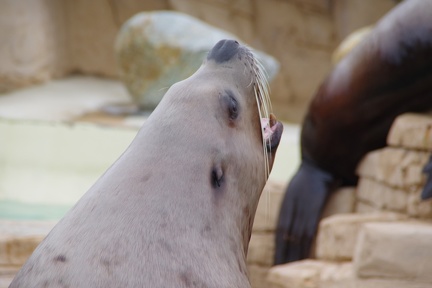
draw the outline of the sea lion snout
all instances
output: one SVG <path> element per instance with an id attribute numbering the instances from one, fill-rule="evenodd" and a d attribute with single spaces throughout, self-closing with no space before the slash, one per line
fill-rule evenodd
<path id="1" fill-rule="evenodd" d="M 239 50 L 240 46 L 239 42 L 238 42 L 234 40 L 220 40 L 212 49 L 209 53 L 207 57 L 207 60 L 213 60 L 218 63 L 222 63 L 228 61 L 235 55 L 236 55 Z"/>

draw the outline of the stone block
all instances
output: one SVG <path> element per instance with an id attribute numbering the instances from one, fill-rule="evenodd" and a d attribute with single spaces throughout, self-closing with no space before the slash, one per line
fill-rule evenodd
<path id="1" fill-rule="evenodd" d="M 407 113 L 401 115 L 396 118 L 389 132 L 387 139 L 388 144 L 392 146 L 402 147 L 430 151 L 432 148 L 432 115 L 422 114 Z"/>
<path id="2" fill-rule="evenodd" d="M 276 288 L 348 288 L 352 277 L 352 267 L 351 263 L 338 263 L 313 260 L 304 260 L 300 261 L 294 262 L 288 264 L 280 265 L 274 267 L 270 269 L 267 280 L 269 284 L 269 287 Z"/>
<path id="3" fill-rule="evenodd" d="M 270 268 L 252 264 L 248 264 L 248 272 L 249 278 L 251 285 L 252 288 L 268 288 L 267 277 L 268 272 Z"/>
<path id="4" fill-rule="evenodd" d="M 355 212 L 358 213 L 362 214 L 367 213 L 381 212 L 379 209 L 379 208 L 373 206 L 372 204 L 358 200 L 355 205 Z"/>
<path id="5" fill-rule="evenodd" d="M 280 206 L 284 196 L 285 190 L 285 183 L 269 180 L 263 190 L 256 212 L 253 227 L 253 232 L 259 232 L 274 231 L 276 226 L 277 220 L 278 219 Z"/>
<path id="6" fill-rule="evenodd" d="M 427 152 L 408 150 L 401 148 L 387 147 L 382 149 L 376 150 L 369 153 L 364 157 L 357 168 L 357 172 L 360 177 L 365 177 L 379 181 L 393 187 L 401 188 L 405 190 L 413 186 L 424 186 L 425 176 L 422 172 L 423 167 L 427 162 L 429 158 L 429 153 Z"/>
<path id="7" fill-rule="evenodd" d="M 363 214 L 346 214 L 334 215 L 324 219 L 320 222 L 317 240 L 317 245 L 316 254 L 318 259 L 337 261 L 348 261 L 352 259 L 356 245 L 358 233 L 362 225 L 369 222 L 396 221 L 406 218 L 404 215 L 388 212 L 379 212 L 381 213 Z"/>
<path id="8" fill-rule="evenodd" d="M 422 188 L 421 187 L 414 189 L 409 193 L 407 207 L 407 214 L 412 217 L 428 219 L 432 219 L 432 199 L 425 200 L 421 200 L 421 196 Z"/>
<path id="9" fill-rule="evenodd" d="M 266 233 L 254 232 L 251 236 L 247 257 L 247 264 L 255 264 L 266 267 L 269 267 L 273 265 L 274 251 L 275 247 L 274 246 L 274 233 Z"/>
<path id="10" fill-rule="evenodd" d="M 371 206 L 375 207 L 379 210 L 387 210 L 399 212 L 406 212 L 407 208 L 409 193 L 403 190 L 391 187 L 384 184 L 368 178 L 364 177 L 358 181 L 357 195 L 358 199 L 367 203 L 370 203 Z"/>
<path id="11" fill-rule="evenodd" d="M 430 262 L 432 258 L 432 222 L 425 222 L 403 221 L 405 222 L 381 223 L 369 223 L 364 225 L 360 232 L 355 253 L 354 262 L 354 270 L 357 277 L 364 278 L 382 278 L 396 280 L 408 280 L 412 283 L 427 284 L 432 285 L 432 275 L 430 272 Z"/>
<path id="12" fill-rule="evenodd" d="M 354 212 L 355 208 L 356 194 L 356 187 L 344 187 L 339 189 L 338 189 L 331 194 L 326 205 L 322 214 L 323 218 L 333 215 L 337 214 L 350 213 Z"/>

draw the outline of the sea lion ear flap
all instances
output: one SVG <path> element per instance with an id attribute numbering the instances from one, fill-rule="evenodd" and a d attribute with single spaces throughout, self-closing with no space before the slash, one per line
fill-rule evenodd
<path id="1" fill-rule="evenodd" d="M 422 192 L 421 196 L 422 200 L 426 200 L 427 199 L 432 198 L 432 155 L 431 155 L 427 164 L 424 166 L 423 171 L 424 174 L 427 174 L 427 179 Z"/>

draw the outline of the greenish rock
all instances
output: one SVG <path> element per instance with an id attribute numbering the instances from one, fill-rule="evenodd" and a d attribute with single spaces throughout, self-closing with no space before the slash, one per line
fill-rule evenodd
<path id="1" fill-rule="evenodd" d="M 137 14 L 128 20 L 122 27 L 116 39 L 115 52 L 119 67 L 119 75 L 136 103 L 142 110 L 149 110 L 154 109 L 170 86 L 190 76 L 199 68 L 210 49 L 221 39 L 239 39 L 236 36 L 207 24 L 197 19 L 182 13 L 170 11 L 155 11 L 151 12 L 144 12 Z M 252 49 L 267 72 L 269 81 L 275 76 L 279 69 L 279 62 L 265 53 Z"/>

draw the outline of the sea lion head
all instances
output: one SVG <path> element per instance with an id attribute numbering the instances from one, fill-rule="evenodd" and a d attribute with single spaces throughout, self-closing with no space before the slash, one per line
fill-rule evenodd
<path id="1" fill-rule="evenodd" d="M 172 141 L 167 148 L 176 150 L 172 157 L 182 157 L 189 168 L 183 167 L 183 169 L 194 169 L 195 184 L 203 180 L 198 178 L 198 174 L 206 178 L 207 189 L 211 189 L 215 201 L 222 206 L 238 205 L 235 208 L 231 206 L 230 211 L 236 210 L 240 213 L 248 214 L 248 227 L 252 225 L 253 219 L 258 201 L 272 167 L 276 152 L 281 136 L 283 127 L 270 112 L 271 109 L 265 72 L 251 51 L 246 47 L 233 40 L 221 40 L 209 52 L 201 67 L 190 77 L 171 86 L 156 109 L 148 119 L 150 126 L 166 129 L 175 133 L 175 137 L 169 138 L 165 132 L 163 142 Z M 159 121 L 150 121 L 153 117 Z M 186 162 L 184 158 L 191 159 Z M 155 131 L 155 137 L 159 137 Z"/>
<path id="2" fill-rule="evenodd" d="M 270 113 L 271 107 L 268 84 L 264 69 L 251 51 L 246 47 L 233 40 L 220 40 L 209 53 L 201 69 L 203 73 L 203 77 L 213 77 L 214 74 L 227 85 L 223 91 L 218 94 L 222 109 L 226 109 L 228 118 L 226 124 L 231 128 L 245 128 L 248 135 L 252 135 L 254 140 L 259 139 L 262 144 L 262 149 L 264 157 L 265 171 L 264 173 L 267 177 L 272 167 L 275 153 L 279 143 L 283 127 L 280 122 L 277 122 L 275 116 Z"/>

